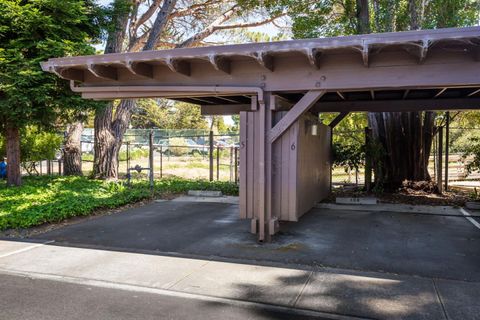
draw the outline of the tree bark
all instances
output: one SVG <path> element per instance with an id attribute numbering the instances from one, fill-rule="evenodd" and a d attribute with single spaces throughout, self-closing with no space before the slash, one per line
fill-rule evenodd
<path id="1" fill-rule="evenodd" d="M 356 10 L 357 24 L 357 33 L 360 34 L 367 34 L 371 32 L 370 27 L 369 2 L 368 0 L 356 0 L 356 6 L 357 12 Z"/>
<path id="2" fill-rule="evenodd" d="M 93 177 L 103 179 L 118 179 L 118 159 L 114 159 L 113 153 L 115 138 L 112 131 L 113 102 L 109 102 L 105 107 L 97 109 L 95 113 L 94 126 L 94 154 Z M 109 32 L 105 49 L 105 54 L 122 52 L 128 26 L 129 14 L 126 10 L 122 11 L 124 0 L 117 0 L 114 2 L 115 12 L 120 12 L 112 17 L 115 22 L 114 29 Z"/>
<path id="3" fill-rule="evenodd" d="M 176 4 L 177 0 L 165 0 L 159 13 L 158 13 L 155 21 L 146 44 L 144 45 L 143 51 L 154 50 L 160 36 L 164 29 L 168 19 L 168 17 L 173 10 Z"/>
<path id="4" fill-rule="evenodd" d="M 63 156 L 64 168 L 64 175 L 83 175 L 82 171 L 81 148 L 81 137 L 83 130 L 83 123 L 79 121 L 72 124 L 68 127 L 66 136 L 64 144 L 64 152 Z"/>
<path id="5" fill-rule="evenodd" d="M 393 190 L 399 187 L 404 180 L 421 181 L 427 181 L 432 180 L 428 171 L 428 166 L 433 136 L 433 127 L 435 116 L 434 112 L 385 112 L 383 113 L 369 113 L 368 118 L 374 140 L 378 142 L 384 148 L 385 154 L 374 160 L 375 186 L 381 186 L 388 190 Z"/>
<path id="6" fill-rule="evenodd" d="M 20 186 L 22 182 L 21 171 L 20 167 L 21 162 L 20 145 L 20 132 L 18 127 L 7 125 L 5 131 L 6 145 L 7 167 L 7 186 Z"/>

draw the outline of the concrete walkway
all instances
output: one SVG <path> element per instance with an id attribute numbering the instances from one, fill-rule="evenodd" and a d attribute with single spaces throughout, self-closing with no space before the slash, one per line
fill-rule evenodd
<path id="1" fill-rule="evenodd" d="M 53 243 L 43 243 L 0 241 L 0 274 L 13 275 L 100 287 L 104 287 L 143 292 L 173 293 L 196 296 L 212 297 L 315 311 L 323 315 L 328 314 L 330 319 L 348 319 L 344 316 L 374 319 L 477 319 L 480 312 L 480 283 L 448 280 L 442 280 L 377 273 L 357 272 L 334 269 L 299 270 L 287 267 L 276 267 L 227 262 L 103 250 L 58 246 Z"/>

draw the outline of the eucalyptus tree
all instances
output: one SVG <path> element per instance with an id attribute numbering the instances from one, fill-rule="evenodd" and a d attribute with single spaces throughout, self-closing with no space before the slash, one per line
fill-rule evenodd
<path id="1" fill-rule="evenodd" d="M 151 0 L 115 0 L 110 9 L 111 15 L 105 53 L 124 52 L 209 45 L 207 38 L 213 34 L 223 31 L 262 25 L 269 23 L 285 15 L 282 11 L 265 9 L 255 1 L 213 0 Z M 95 117 L 95 152 L 93 173 L 94 177 L 106 179 L 118 179 L 118 154 L 135 106 L 135 100 L 123 100 L 116 104 L 110 103 L 104 108 L 97 111 Z"/>

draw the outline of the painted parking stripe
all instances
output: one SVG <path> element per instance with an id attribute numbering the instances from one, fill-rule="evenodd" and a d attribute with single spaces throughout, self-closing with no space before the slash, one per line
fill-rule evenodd
<path id="1" fill-rule="evenodd" d="M 468 220 L 476 227 L 479 229 L 480 229 L 480 223 L 475 220 L 470 214 L 469 212 L 462 208 L 459 209 L 466 218 Z"/>
<path id="2" fill-rule="evenodd" d="M 42 246 L 55 242 L 54 240 L 49 240 L 51 241 L 47 241 L 33 245 L 17 250 L 11 252 L 5 253 L 7 254 L 0 255 L 0 258 L 2 258 L 17 254 L 25 252 Z"/>

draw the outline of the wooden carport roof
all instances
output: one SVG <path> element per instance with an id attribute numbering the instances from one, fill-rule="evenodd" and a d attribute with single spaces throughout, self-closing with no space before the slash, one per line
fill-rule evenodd
<path id="1" fill-rule="evenodd" d="M 256 107 L 251 98 L 263 100 L 263 92 L 272 92 L 277 98 L 277 104 L 289 108 L 310 90 L 327 90 L 312 109 L 325 112 L 360 111 L 406 111 L 419 110 L 474 109 L 480 107 L 480 27 L 471 27 L 376 34 L 342 37 L 192 48 L 50 59 L 42 64 L 43 70 L 54 73 L 60 77 L 71 81 L 73 90 L 79 92 L 86 98 L 98 99 L 164 97 L 202 105 L 205 113 L 232 113 Z"/>

